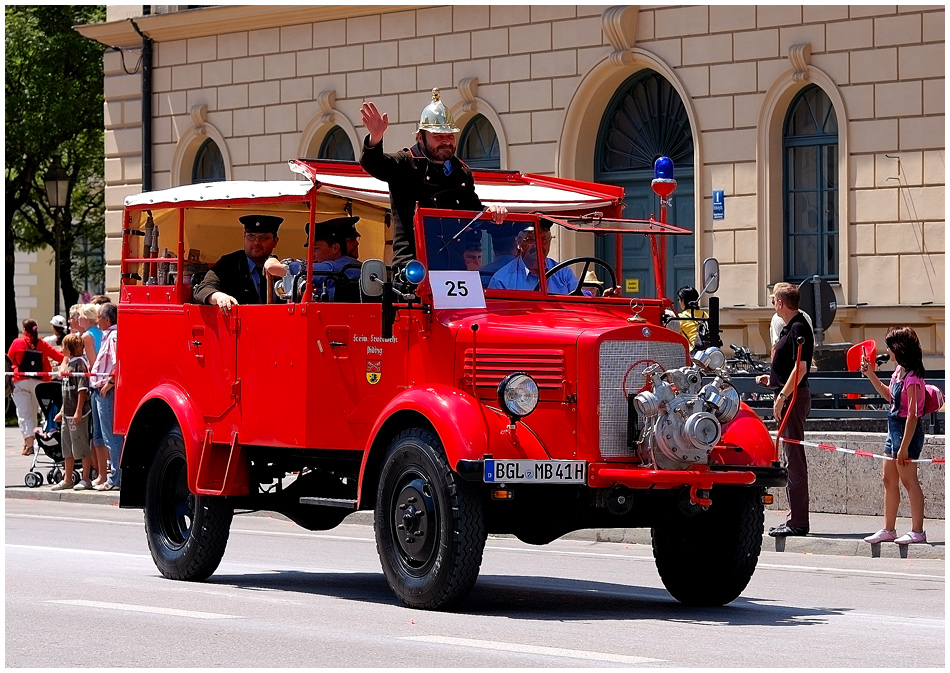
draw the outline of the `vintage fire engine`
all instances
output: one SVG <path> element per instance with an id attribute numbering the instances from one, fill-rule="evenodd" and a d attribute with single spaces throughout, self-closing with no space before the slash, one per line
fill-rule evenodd
<path id="1" fill-rule="evenodd" d="M 573 530 L 598 527 L 650 527 L 658 572 L 673 597 L 689 604 L 720 605 L 736 599 L 754 573 L 762 541 L 766 488 L 786 483 L 772 440 L 758 416 L 739 400 L 715 346 L 691 354 L 663 296 L 664 237 L 691 233 L 663 221 L 673 182 L 671 164 L 655 182 L 662 216 L 644 221 L 621 220 L 622 188 L 504 171 L 475 171 L 477 189 L 483 204 L 505 204 L 510 212 L 502 225 L 479 213 L 419 209 L 415 218 L 416 259 L 400 270 L 387 266 L 389 207 L 387 185 L 367 176 L 356 163 L 293 160 L 289 167 L 307 179 L 200 184 L 135 195 L 125 201 L 115 430 L 123 435 L 121 507 L 144 509 L 148 545 L 161 574 L 178 580 L 202 580 L 211 575 L 223 557 L 235 509 L 277 511 L 309 530 L 330 530 L 355 510 L 374 510 L 378 554 L 393 593 L 409 607 L 443 609 L 461 602 L 476 583 L 487 533 L 512 534 L 530 544 L 545 544 Z M 229 314 L 192 300 L 192 287 L 215 259 L 240 247 L 240 216 L 255 212 L 283 217 L 278 250 L 289 272 L 266 304 L 236 306 Z M 312 225 L 343 214 L 359 216 L 363 262 L 358 287 L 329 302 L 313 264 Z M 573 233 L 577 251 L 587 253 L 549 267 L 531 290 L 499 289 L 498 273 L 511 265 L 511 241 L 530 227 L 533 232 Z M 645 236 L 653 247 L 657 298 L 631 297 L 615 291 L 625 236 Z M 594 255 L 596 237 L 614 242 L 614 264 Z M 706 260 L 703 283 L 710 292 L 718 288 L 718 263 Z M 464 253 L 481 249 L 481 269 L 469 268 Z M 710 332 L 718 334 L 718 303 L 711 297 Z M 351 281 L 338 273 L 338 288 Z"/>

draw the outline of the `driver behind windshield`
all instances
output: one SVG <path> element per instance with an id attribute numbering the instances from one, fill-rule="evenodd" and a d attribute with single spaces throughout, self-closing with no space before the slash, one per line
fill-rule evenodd
<path id="1" fill-rule="evenodd" d="M 517 234 L 515 241 L 517 256 L 493 275 L 488 285 L 488 289 L 497 289 L 531 291 L 537 291 L 540 287 L 538 273 L 539 266 L 535 227 L 528 227 Z M 569 294 L 577 288 L 578 280 L 571 270 L 565 267 L 547 279 L 547 289 L 549 294 Z M 540 234 L 541 245 L 545 261 L 545 271 L 553 268 L 557 262 L 548 257 L 551 245 L 552 236 L 550 226 L 546 227 L 542 224 Z"/>

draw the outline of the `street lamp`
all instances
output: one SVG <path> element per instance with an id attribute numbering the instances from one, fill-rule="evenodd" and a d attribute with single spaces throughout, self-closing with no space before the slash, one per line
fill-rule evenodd
<path id="1" fill-rule="evenodd" d="M 66 170 L 61 166 L 61 159 L 59 154 L 54 154 L 52 159 L 53 163 L 43 179 L 50 206 L 55 209 L 66 207 L 69 182 L 69 176 Z"/>
<path id="2" fill-rule="evenodd" d="M 54 312 L 57 316 L 60 312 L 60 285 L 61 233 L 62 229 L 61 214 L 56 212 L 66 206 L 69 186 L 69 176 L 66 170 L 61 166 L 61 157 L 59 153 L 55 153 L 52 158 L 52 164 L 49 171 L 45 175 L 43 179 L 49 203 L 53 210 L 55 243 L 54 258 Z"/>

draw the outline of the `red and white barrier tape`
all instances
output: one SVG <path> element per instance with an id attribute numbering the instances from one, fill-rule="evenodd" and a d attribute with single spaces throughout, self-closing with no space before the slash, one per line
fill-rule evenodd
<path id="1" fill-rule="evenodd" d="M 848 449 L 824 443 L 819 443 L 783 438 L 783 442 L 818 448 L 824 450 L 840 452 L 868 458 L 876 458 L 884 460 L 895 460 L 897 459 L 881 454 L 876 454 L 871 452 L 858 450 Z M 945 463 L 945 458 L 935 458 L 931 459 L 917 459 L 908 461 L 914 463 L 927 463 L 938 464 Z"/>
<path id="2" fill-rule="evenodd" d="M 87 378 L 104 377 L 108 377 L 113 374 L 107 373 L 77 372 L 64 372 L 53 371 L 49 372 L 21 372 L 17 374 L 13 372 L 6 372 L 6 376 L 13 376 L 17 375 L 24 378 L 44 378 L 48 377 L 53 378 L 83 377 Z"/>

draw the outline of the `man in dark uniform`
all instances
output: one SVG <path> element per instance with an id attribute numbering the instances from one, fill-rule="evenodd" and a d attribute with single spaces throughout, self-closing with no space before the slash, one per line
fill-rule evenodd
<path id="1" fill-rule="evenodd" d="M 361 263 L 354 257 L 349 255 L 347 247 L 348 237 L 355 234 L 358 238 L 355 227 L 360 218 L 355 216 L 335 218 L 316 223 L 313 236 L 314 246 L 314 283 L 317 289 L 316 295 L 326 301 L 359 301 L 358 283 Z M 283 277 L 288 270 L 274 257 L 265 263 L 265 271 L 273 277 Z M 352 283 L 340 282 L 340 278 L 328 274 L 344 274 Z M 343 290 L 337 294 L 337 285 L 344 285 Z M 309 223 L 306 230 L 309 234 Z M 309 244 L 305 242 L 304 248 Z"/>
<path id="2" fill-rule="evenodd" d="M 195 302 L 217 305 L 226 315 L 235 304 L 251 304 L 266 303 L 266 283 L 263 277 L 263 265 L 271 256 L 278 242 L 277 231 L 284 218 L 267 215 L 246 215 L 238 218 L 245 228 L 243 249 L 221 256 L 194 290 Z"/>
<path id="3" fill-rule="evenodd" d="M 416 145 L 393 154 L 384 154 L 382 146 L 383 136 L 389 124 L 388 114 L 380 114 L 373 102 L 364 103 L 361 108 L 362 120 L 369 133 L 364 141 L 360 164 L 372 176 L 389 184 L 394 229 L 393 264 L 400 266 L 415 258 L 414 214 L 417 203 L 420 207 L 478 211 L 484 209 L 475 191 L 472 173 L 469 167 L 455 155 L 457 129 L 450 112 L 441 101 L 438 89 L 432 89 L 432 103 L 423 110 L 416 135 Z M 503 221 L 508 209 L 496 205 L 488 208 L 493 220 L 499 224 Z"/>
<path id="4" fill-rule="evenodd" d="M 805 422 L 811 407 L 810 391 L 808 377 L 814 350 L 814 337 L 811 327 L 799 311 L 800 293 L 798 288 L 788 283 L 778 283 L 774 288 L 775 313 L 786 323 L 773 349 L 770 375 L 757 376 L 757 382 L 776 390 L 773 412 L 775 420 L 780 423 L 787 416 L 781 437 L 800 441 L 804 439 Z M 770 529 L 769 536 L 776 537 L 808 535 L 809 529 L 809 501 L 807 463 L 802 444 L 784 442 L 783 446 L 788 472 L 787 493 L 790 510 L 785 523 Z M 802 339 L 800 360 L 798 356 L 798 338 Z M 793 392 L 795 399 L 792 405 Z"/>

